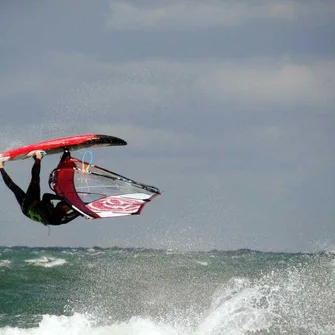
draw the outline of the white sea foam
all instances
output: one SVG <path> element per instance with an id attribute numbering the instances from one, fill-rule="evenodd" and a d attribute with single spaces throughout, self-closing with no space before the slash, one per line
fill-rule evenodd
<path id="1" fill-rule="evenodd" d="M 93 254 L 93 256 L 102 254 L 106 254 L 105 253 L 104 251 L 100 251 L 93 248 L 89 248 L 85 251 L 87 251 L 91 257 Z"/>
<path id="2" fill-rule="evenodd" d="M 74 251 L 68 251 L 65 250 L 61 251 L 61 253 L 66 254 L 73 255 L 78 254 Z"/>
<path id="3" fill-rule="evenodd" d="M 104 254 L 106 253 L 102 251 L 98 251 L 96 252 L 88 254 L 91 256 L 94 256 Z"/>
<path id="4" fill-rule="evenodd" d="M 0 267 L 9 267 L 9 264 L 12 262 L 9 260 L 1 260 L 0 263 Z"/>
<path id="5" fill-rule="evenodd" d="M 211 309 L 208 311 L 208 315 L 203 320 L 195 333 L 196 335 L 211 334 L 231 334 L 238 335 L 243 334 L 247 331 L 258 331 L 269 328 L 272 324 L 274 316 L 270 309 L 260 307 L 258 302 L 262 299 L 263 295 L 262 290 L 258 287 L 252 286 L 249 280 L 241 278 L 233 278 L 226 284 L 214 295 Z"/>
<path id="6" fill-rule="evenodd" d="M 90 321 L 90 318 L 85 315 L 79 314 L 75 314 L 71 317 L 50 315 L 44 315 L 43 318 L 38 327 L 27 329 L 7 327 L 0 329 L 0 335 L 70 335 L 181 335 L 183 334 L 168 325 L 157 323 L 149 319 L 139 318 L 132 318 L 127 322 L 117 323 L 106 326 L 95 326 L 94 321 Z"/>
<path id="7" fill-rule="evenodd" d="M 242 279 L 234 279 L 214 296 L 212 306 L 206 315 L 202 317 L 193 315 L 185 316 L 167 316 L 161 320 L 157 320 L 152 318 L 136 317 L 132 317 L 128 321 L 120 322 L 105 322 L 105 326 L 98 325 L 93 316 L 76 313 L 72 316 L 66 317 L 67 316 L 44 315 L 38 327 L 31 329 L 21 329 L 6 327 L 2 330 L 0 328 L 0 335 L 54 335 L 58 334 L 67 335 L 222 335 L 241 335 L 249 331 L 264 329 L 271 325 L 272 315 L 265 310 L 257 306 L 257 302 L 262 294 L 258 288 L 250 286 L 250 281 Z"/>
<path id="8" fill-rule="evenodd" d="M 67 261 L 63 259 L 59 258 L 58 258 L 43 256 L 43 257 L 36 259 L 25 260 L 25 262 L 36 266 L 40 266 L 42 267 L 49 268 L 57 266 L 61 266 L 67 263 Z"/>

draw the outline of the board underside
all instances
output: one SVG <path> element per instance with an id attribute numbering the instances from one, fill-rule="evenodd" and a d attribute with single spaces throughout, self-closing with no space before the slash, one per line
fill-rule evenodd
<path id="1" fill-rule="evenodd" d="M 25 159 L 31 157 L 31 153 L 37 150 L 41 150 L 46 152 L 46 154 L 55 154 L 63 152 L 65 148 L 69 149 L 70 151 L 102 146 L 118 146 L 127 145 L 126 141 L 125 141 L 120 138 L 112 136 L 106 135 L 88 134 L 83 135 L 72 136 L 54 139 L 24 146 L 6 151 L 0 154 L 0 161 L 7 161 L 20 160 Z"/>

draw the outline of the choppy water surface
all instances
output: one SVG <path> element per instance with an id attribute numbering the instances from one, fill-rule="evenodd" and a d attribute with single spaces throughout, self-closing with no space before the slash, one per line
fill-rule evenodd
<path id="1" fill-rule="evenodd" d="M 267 253 L 244 250 L 229 252 L 181 252 L 134 249 L 94 249 L 2 247 L 0 253 L 0 335 L 25 334 L 33 335 L 50 334 L 74 335 L 79 334 L 107 335 L 112 334 L 212 335 L 219 334 L 335 334 L 335 256 L 327 253 L 305 254 Z"/>

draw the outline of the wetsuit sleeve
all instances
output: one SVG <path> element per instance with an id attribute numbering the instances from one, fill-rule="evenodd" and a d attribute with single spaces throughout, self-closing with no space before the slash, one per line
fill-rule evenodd
<path id="1" fill-rule="evenodd" d="M 0 171 L 3 179 L 7 187 L 11 189 L 12 185 L 14 184 L 12 180 L 9 176 L 4 169 L 5 168 L 1 168 Z"/>
<path id="2" fill-rule="evenodd" d="M 22 206 L 23 201 L 26 195 L 26 194 L 20 187 L 15 184 L 3 168 L 1 168 L 0 171 L 1 174 L 5 184 L 14 194 L 20 206 Z"/>
<path id="3" fill-rule="evenodd" d="M 68 206 L 65 202 L 61 201 L 54 209 L 52 214 L 52 218 L 49 223 L 51 225 L 59 225 L 66 224 L 78 217 L 80 214 Z"/>

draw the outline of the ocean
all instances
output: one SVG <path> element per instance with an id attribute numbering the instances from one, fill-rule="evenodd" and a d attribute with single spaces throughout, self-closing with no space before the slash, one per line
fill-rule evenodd
<path id="1" fill-rule="evenodd" d="M 247 250 L 199 252 L 182 252 L 166 250 L 110 248 L 52 248 L 0 247 L 0 335 L 89 335 L 138 335 L 156 335 L 279 334 L 335 334 L 335 254 L 322 252 L 313 254 L 291 253 L 270 253 Z"/>

